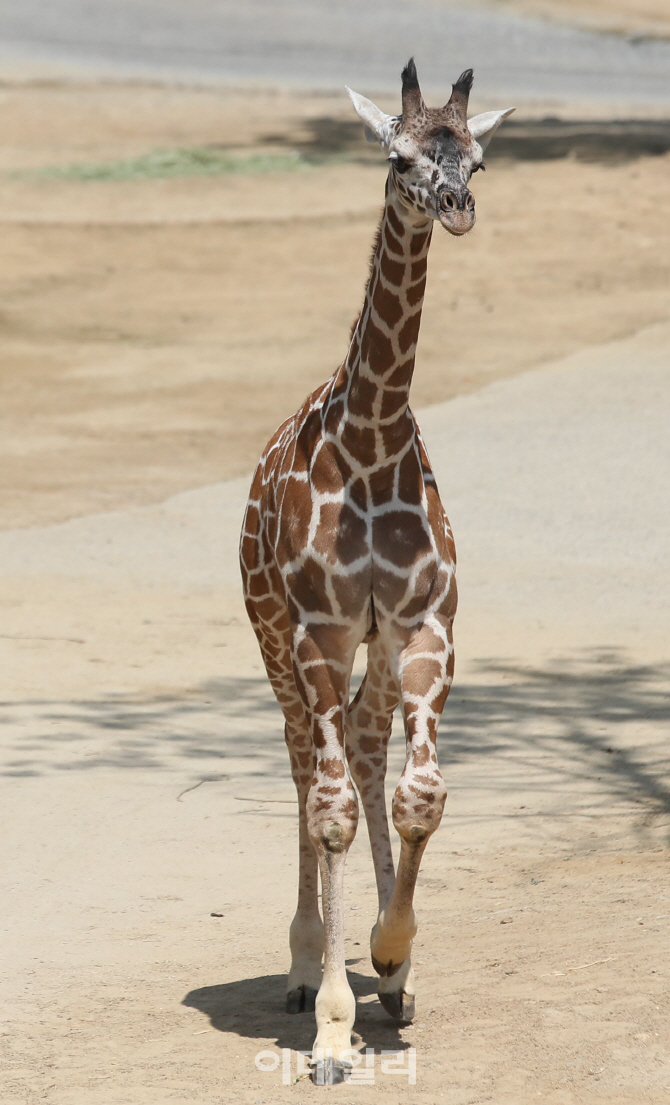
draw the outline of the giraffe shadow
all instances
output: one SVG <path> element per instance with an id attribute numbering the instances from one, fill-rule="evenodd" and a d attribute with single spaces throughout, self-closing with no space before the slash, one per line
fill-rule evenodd
<path id="1" fill-rule="evenodd" d="M 651 841 L 650 830 L 662 830 L 670 810 L 670 765 L 666 735 L 670 721 L 670 663 L 639 664 L 621 650 L 596 648 L 554 657 L 538 667 L 492 657 L 479 662 L 477 680 L 458 679 L 448 699 L 439 739 L 443 771 L 447 777 L 456 765 L 488 773 L 494 796 L 521 788 L 541 770 L 544 793 L 554 801 L 556 819 L 576 783 L 586 777 L 598 781 L 589 804 L 594 818 L 617 800 L 633 806 L 640 812 L 628 831 L 637 844 Z M 215 679 L 169 693 L 142 695 L 116 694 L 81 698 L 0 700 L 0 728 L 6 732 L 0 750 L 0 777 L 30 777 L 121 769 L 127 774 L 165 771 L 176 798 L 203 783 L 244 781 L 243 799 L 262 781 L 282 778 L 291 787 L 280 712 L 265 676 L 250 675 Z M 398 779 L 405 758 L 400 724 L 389 748 L 389 780 Z M 292 800 L 273 801 L 263 812 L 267 819 L 296 819 Z M 240 799 L 238 815 L 246 818 L 248 805 Z"/>
<path id="2" fill-rule="evenodd" d="M 212 1028 L 221 1032 L 254 1039 L 273 1038 L 276 1047 L 309 1052 L 313 1043 L 315 1031 L 314 1013 L 290 1015 L 285 1012 L 286 974 L 251 977 L 203 987 L 190 991 L 182 1000 L 182 1005 L 196 1009 L 207 1017 Z M 354 1029 L 361 1037 L 365 1045 L 376 1050 L 403 1050 L 409 1046 L 400 1035 L 402 1028 L 390 1019 L 376 998 L 369 1000 L 376 993 L 377 979 L 349 969 L 348 979 L 357 1001 L 357 1013 Z"/>

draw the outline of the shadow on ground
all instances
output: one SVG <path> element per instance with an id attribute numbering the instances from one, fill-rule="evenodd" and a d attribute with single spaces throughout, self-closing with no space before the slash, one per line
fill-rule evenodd
<path id="1" fill-rule="evenodd" d="M 670 119 L 584 121 L 548 117 L 537 121 L 508 120 L 499 132 L 487 156 L 487 160 L 503 159 L 541 161 L 573 156 L 580 160 L 595 162 L 622 162 L 645 156 L 662 155 L 670 150 Z M 361 136 L 361 127 L 358 121 L 324 116 L 308 120 L 303 138 L 296 140 L 295 136 L 280 134 L 265 135 L 264 140 L 296 151 L 308 160 L 337 157 L 366 162 L 379 160 L 379 149 L 365 143 Z"/>
<path id="2" fill-rule="evenodd" d="M 533 787 L 552 797 L 577 791 L 584 779 L 599 781 L 590 805 L 607 810 L 615 798 L 651 817 L 670 812 L 670 747 L 667 740 L 670 717 L 670 665 L 633 665 L 615 651 L 588 652 L 574 659 L 557 659 L 538 668 L 482 661 L 477 681 L 456 683 L 446 707 L 440 734 L 440 759 L 447 778 L 454 764 L 473 765 L 493 793 Z M 70 702 L 41 700 L 0 703 L 0 724 L 4 730 L 0 774 L 17 777 L 112 768 L 128 771 L 171 771 L 188 791 L 203 781 L 234 777 L 249 784 L 275 778 L 290 783 L 281 716 L 264 677 L 250 676 L 242 678 L 221 678 L 184 691 L 143 698 L 119 695 Z M 402 737 L 391 743 L 391 772 L 397 771 L 403 755 Z M 286 803 L 275 812 L 293 816 L 292 804 Z"/>
<path id="3" fill-rule="evenodd" d="M 212 1027 L 216 1030 L 254 1039 L 275 1037 L 275 1046 L 300 1051 L 310 1051 L 314 1037 L 314 1013 L 299 1015 L 287 1015 L 285 1009 L 286 974 L 278 975 L 266 975 L 203 987 L 189 992 L 184 998 L 181 1004 L 198 1010 L 207 1016 Z M 377 979 L 351 970 L 352 962 L 348 961 L 348 979 L 357 1000 L 357 1009 L 355 1029 L 362 1037 L 366 1045 L 377 1050 L 402 1050 L 409 1046 L 399 1035 L 400 1029 L 388 1016 L 378 1001 L 360 1001 L 376 993 Z"/>

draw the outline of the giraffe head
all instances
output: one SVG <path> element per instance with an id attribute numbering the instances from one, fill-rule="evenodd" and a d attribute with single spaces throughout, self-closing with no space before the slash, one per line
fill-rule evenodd
<path id="1" fill-rule="evenodd" d="M 475 200 L 469 189 L 470 178 L 474 172 L 484 168 L 484 151 L 502 121 L 513 112 L 514 108 L 487 112 L 467 119 L 468 100 L 473 80 L 473 70 L 464 71 L 453 86 L 449 101 L 442 108 L 427 108 L 420 90 L 414 59 L 410 59 L 402 73 L 402 115 L 388 116 L 370 100 L 348 89 L 354 108 L 364 124 L 368 140 L 378 142 L 387 153 L 390 165 L 389 185 L 410 215 L 422 222 L 428 218 L 438 221 L 453 235 L 463 235 L 475 224 Z"/>

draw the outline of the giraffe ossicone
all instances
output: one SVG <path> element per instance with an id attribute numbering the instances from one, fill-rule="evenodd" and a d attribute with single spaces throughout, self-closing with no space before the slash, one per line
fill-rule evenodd
<path id="1" fill-rule="evenodd" d="M 311 1056 L 316 1083 L 342 1081 L 348 1074 L 355 1001 L 344 969 L 343 866 L 357 827 L 359 796 L 366 814 L 380 909 L 371 936 L 372 963 L 380 976 L 378 995 L 383 1007 L 399 1021 L 411 1021 L 415 1007 L 411 949 L 416 927 L 412 898 L 423 850 L 440 822 L 447 791 L 435 755 L 438 723 L 452 681 L 454 658 L 452 628 L 457 603 L 454 542 L 409 398 L 425 288 L 428 250 L 435 221 L 455 236 L 468 232 L 476 219 L 469 178 L 483 166 L 483 150 L 510 109 L 466 117 L 473 72 L 467 69 L 455 83 L 449 101 L 439 109 L 425 106 L 412 59 L 402 73 L 402 114 L 389 117 L 368 99 L 348 91 L 369 136 L 387 152 L 389 167 L 384 204 L 362 308 L 343 363 L 277 431 L 266 448 L 253 479 L 239 547 L 245 599 L 271 684 L 285 717 L 285 734 L 299 805 L 299 877 L 297 909 L 290 928 L 291 965 L 287 989 L 288 1012 L 316 1011 L 317 1031 Z M 392 856 L 384 791 L 387 746 L 394 712 L 399 704 L 406 727 L 406 762 L 392 802 L 392 821 L 401 838 L 397 873 Z M 356 649 L 367 644 L 367 672 L 358 693 L 350 702 L 350 678 Z M 323 920 L 317 898 L 321 879 Z"/>

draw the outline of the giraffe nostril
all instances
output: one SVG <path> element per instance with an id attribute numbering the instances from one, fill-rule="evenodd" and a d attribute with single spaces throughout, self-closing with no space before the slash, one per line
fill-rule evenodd
<path id="1" fill-rule="evenodd" d="M 456 210 L 457 204 L 455 196 L 452 193 L 444 191 L 441 196 L 441 203 L 444 209 L 452 210 Z"/>
<path id="2" fill-rule="evenodd" d="M 474 210 L 475 206 L 475 200 L 474 196 L 469 192 L 466 201 L 466 208 L 469 210 Z"/>

